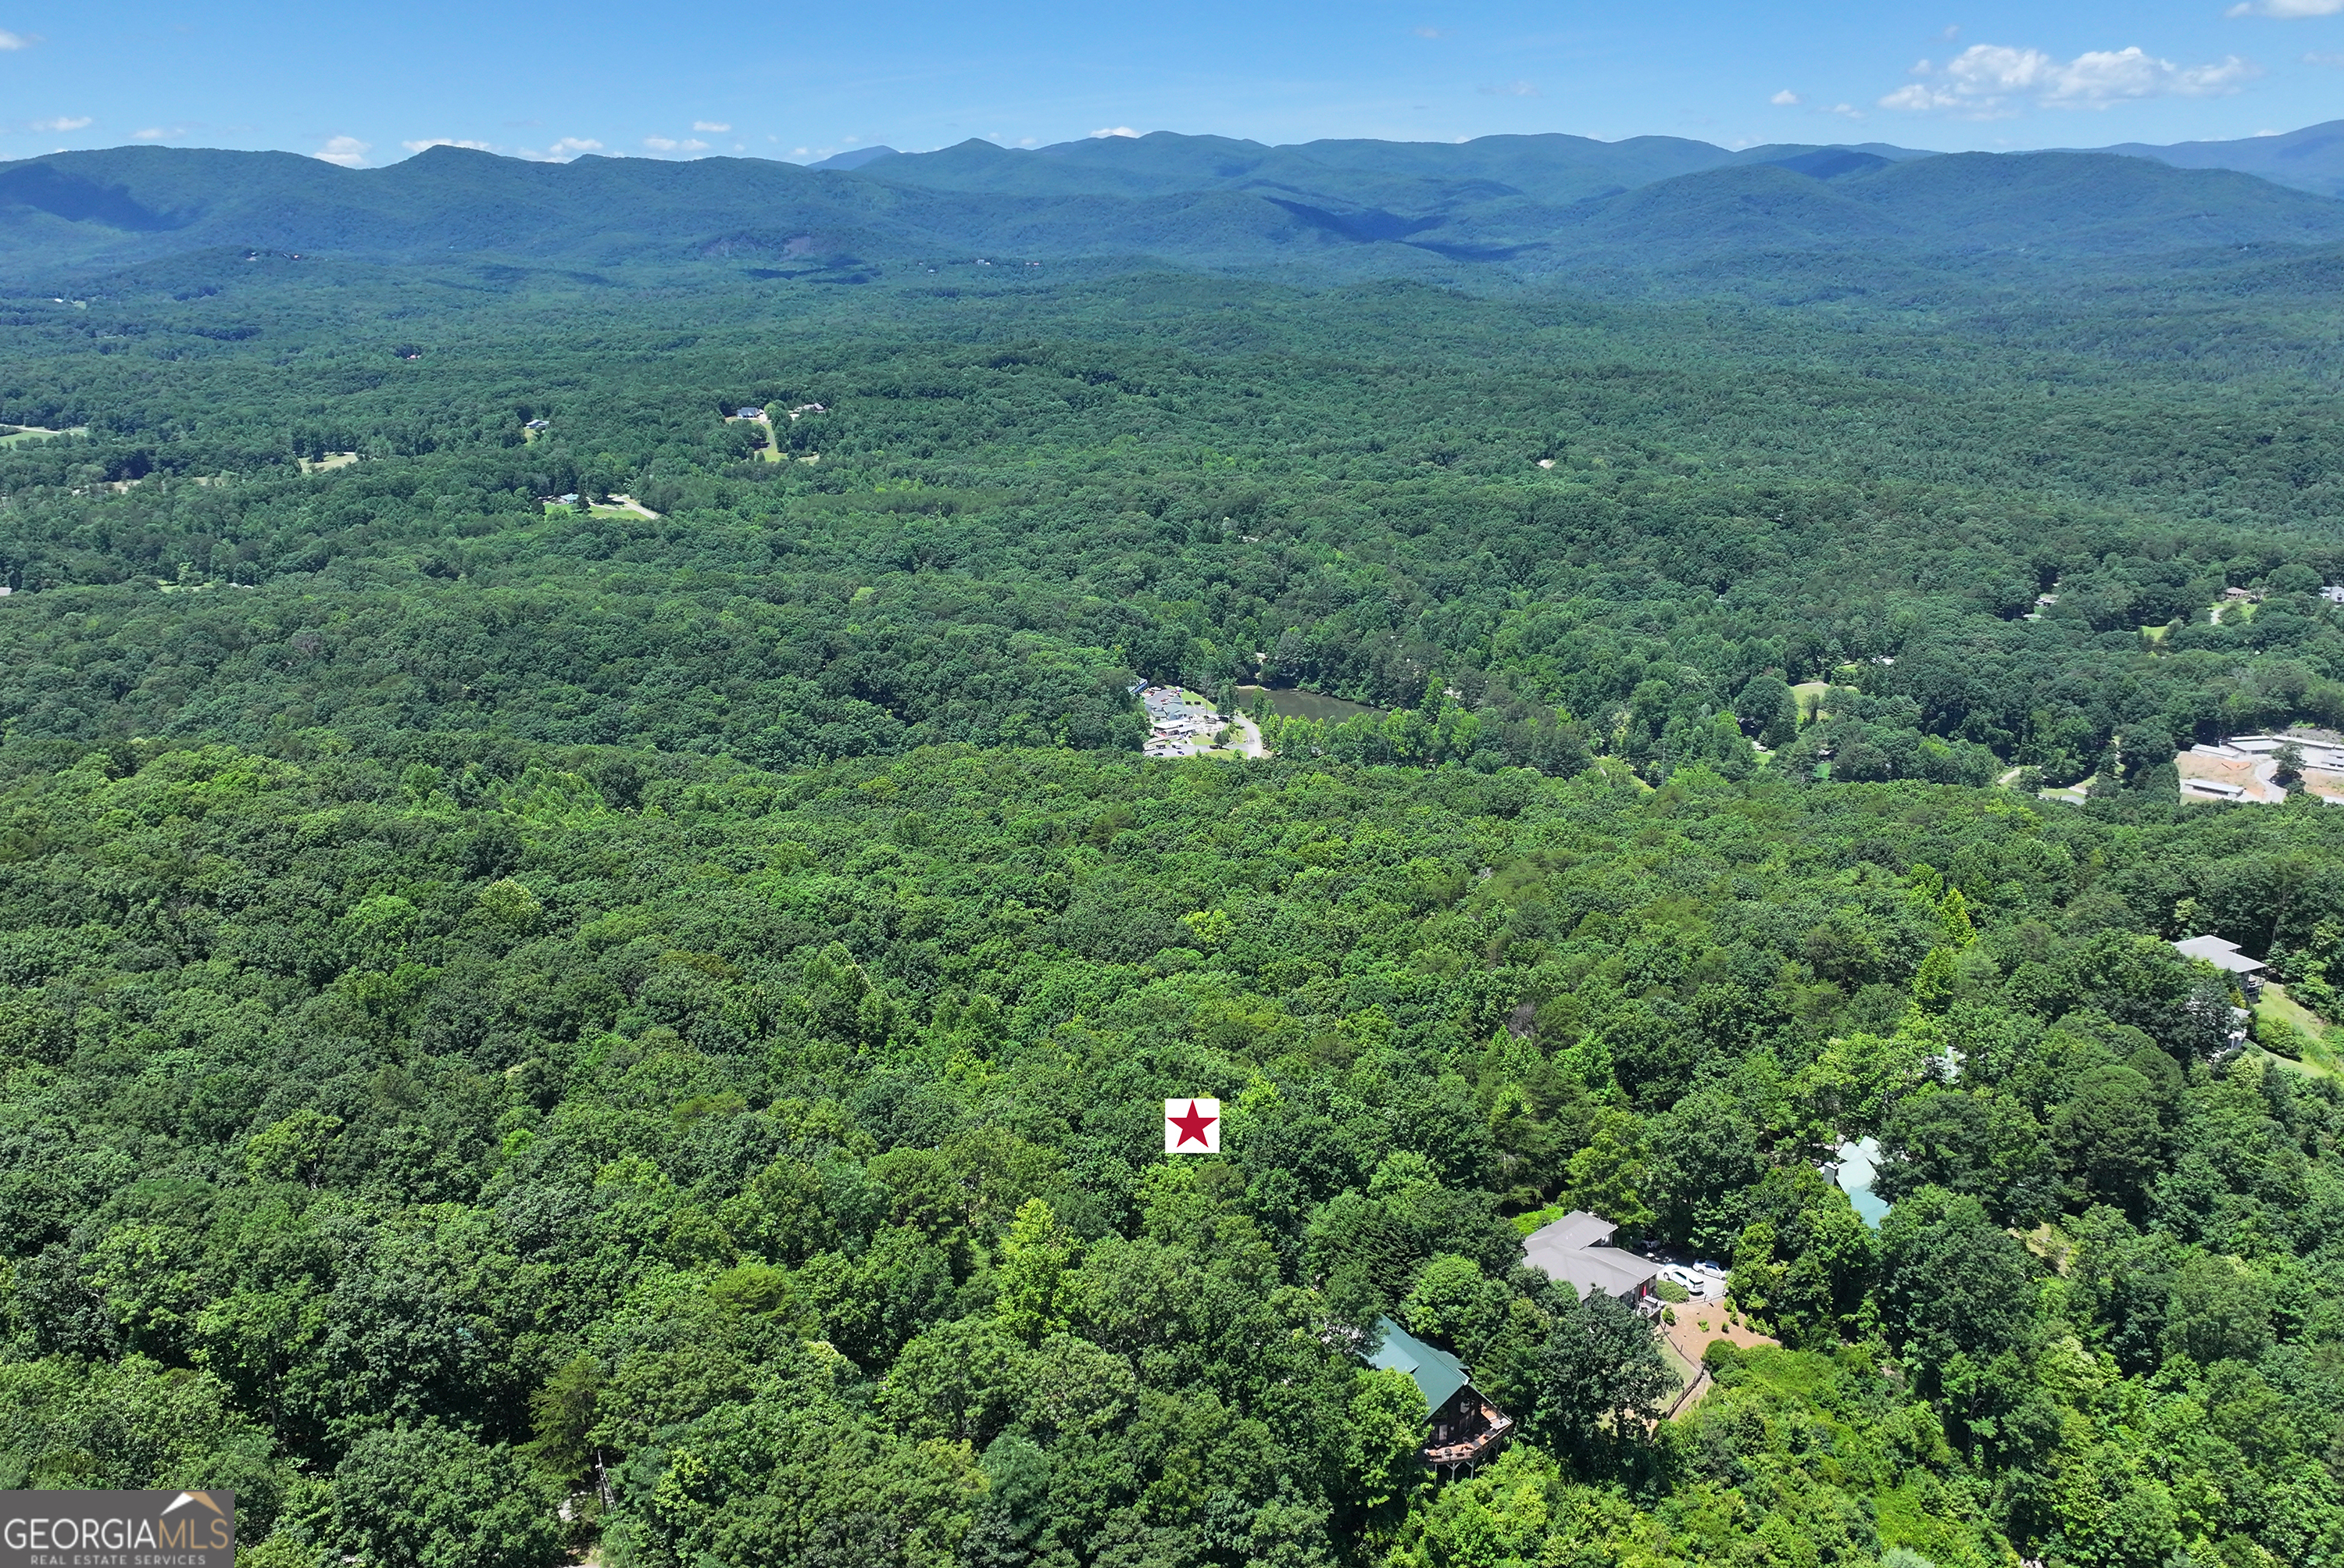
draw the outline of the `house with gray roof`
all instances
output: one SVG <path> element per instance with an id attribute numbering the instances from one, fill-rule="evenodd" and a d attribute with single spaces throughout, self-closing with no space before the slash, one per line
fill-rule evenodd
<path id="1" fill-rule="evenodd" d="M 2260 976 L 2267 966 L 2241 952 L 2236 945 L 2218 936 L 2208 935 L 2175 942 L 2171 945 L 2183 957 L 2203 960 L 2237 977 L 2248 1000 L 2253 1001 L 2258 996 L 2261 986 Z"/>
<path id="2" fill-rule="evenodd" d="M 1623 1300 L 1647 1315 L 1657 1315 L 1661 1303 L 1655 1289 L 1660 1265 L 1609 1244 L 1618 1227 L 1588 1211 L 1574 1211 L 1531 1234 L 1523 1247 L 1528 1262 L 1552 1279 L 1568 1283 L 1582 1300 L 1596 1291 Z"/>

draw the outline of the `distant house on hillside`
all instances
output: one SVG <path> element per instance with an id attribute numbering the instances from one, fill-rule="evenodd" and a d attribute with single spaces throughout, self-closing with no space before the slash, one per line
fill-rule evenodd
<path id="1" fill-rule="evenodd" d="M 1368 1361 L 1374 1368 L 1408 1372 L 1423 1395 L 1430 1416 L 1430 1441 L 1422 1452 L 1425 1462 L 1448 1479 L 1494 1456 L 1513 1427 L 1513 1421 L 1474 1390 L 1460 1359 L 1412 1337 L 1388 1317 L 1378 1321 L 1383 1341 Z"/>
<path id="2" fill-rule="evenodd" d="M 537 419 L 528 421 L 523 428 L 531 430 L 543 430 L 550 428 L 550 421 L 543 419 Z"/>
<path id="3" fill-rule="evenodd" d="M 1651 1260 L 1607 1245 L 1618 1228 L 1611 1222 L 1587 1211 L 1574 1211 L 1532 1233 L 1523 1244 L 1527 1260 L 1552 1279 L 1569 1283 L 1582 1300 L 1594 1290 L 1619 1298 L 1648 1316 L 1656 1316 L 1662 1306 L 1655 1289 L 1660 1266 Z"/>
<path id="4" fill-rule="evenodd" d="M 2209 935 L 2175 942 L 2171 945 L 2182 956 L 2208 961 L 2218 968 L 2238 977 L 2242 989 L 2250 1002 L 2258 998 L 2261 988 L 2261 974 L 2267 966 L 2245 955 L 2233 944 L 2220 937 Z"/>
<path id="5" fill-rule="evenodd" d="M 744 420 L 761 420 L 765 418 L 766 410 L 761 407 L 744 407 L 738 409 L 735 418 Z"/>

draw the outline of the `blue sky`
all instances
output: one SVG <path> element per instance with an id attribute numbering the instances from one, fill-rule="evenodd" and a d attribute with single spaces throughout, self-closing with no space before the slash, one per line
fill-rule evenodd
<path id="1" fill-rule="evenodd" d="M 1500 132 L 1563 131 L 1602 138 L 1663 133 L 1721 142 L 1878 140 L 1950 150 L 2238 137 L 2344 116 L 2344 0 L 2147 0 L 2066 4 L 1532 5 L 1494 0 L 1312 5 L 1210 0 L 1139 6 L 1087 0 L 856 0 L 851 4 L 647 6 L 581 0 L 338 8 L 246 0 L 197 5 L 127 0 L 0 0 L 0 158 L 137 141 L 294 150 L 355 166 L 392 162 L 437 139 L 531 157 L 743 155 L 803 160 L 873 142 L 921 150 L 981 136 L 1015 147 L 1159 128 L 1288 142 L 1335 136 L 1446 141 Z"/>

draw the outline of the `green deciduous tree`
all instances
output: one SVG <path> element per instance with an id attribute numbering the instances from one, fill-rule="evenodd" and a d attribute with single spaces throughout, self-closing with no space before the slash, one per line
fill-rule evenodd
<path id="1" fill-rule="evenodd" d="M 1880 1314 L 1885 1336 L 1925 1381 L 1937 1377 L 1956 1355 L 1980 1365 L 2026 1345 L 2033 1331 L 2035 1267 L 2022 1246 L 1991 1220 L 1976 1199 L 1925 1187 L 1895 1204 L 1884 1223 L 1879 1243 Z"/>
<path id="2" fill-rule="evenodd" d="M 373 1568 L 545 1568 L 556 1559 L 558 1544 L 548 1499 L 537 1476 L 503 1445 L 484 1446 L 459 1431 L 429 1421 L 372 1431 L 356 1441 L 335 1472 L 332 1527 L 338 1545 Z"/>
<path id="3" fill-rule="evenodd" d="M 1428 1439 L 1429 1415 L 1422 1394 L 1407 1372 L 1365 1369 L 1355 1374 L 1348 1404 L 1343 1456 L 1343 1495 L 1365 1531 L 1379 1533 L 1390 1531 L 1404 1518 L 1417 1495 L 1430 1487 L 1431 1478 L 1422 1460 L 1422 1449 Z"/>
<path id="4" fill-rule="evenodd" d="M 1066 1326 L 1066 1310 L 1061 1299 L 1066 1275 L 1075 1255 L 1071 1240 L 1045 1200 L 1034 1197 L 1021 1205 L 1003 1242 L 995 1274 L 996 1316 L 1009 1331 L 1030 1343 Z"/>
<path id="5" fill-rule="evenodd" d="M 1529 1431 L 1550 1452 L 1564 1458 L 1586 1473 L 1603 1473 L 1647 1440 L 1649 1423 L 1662 1414 L 1679 1382 L 1662 1357 L 1652 1329 L 1630 1305 L 1599 1291 L 1561 1312 L 1537 1354 L 1530 1378 L 1536 1402 L 1524 1420 Z"/>
<path id="6" fill-rule="evenodd" d="M 1866 1329 L 1866 1299 L 1874 1264 L 1874 1242 L 1845 1194 L 1807 1165 L 1770 1170 L 1746 1201 L 1751 1218 L 1733 1248 L 1730 1281 L 1731 1297 L 1743 1311 L 1789 1344 L 1822 1346 L 1861 1336 Z"/>
<path id="7" fill-rule="evenodd" d="M 2147 1198 L 2148 1186 L 2162 1164 L 2165 1136 L 2149 1081 L 2128 1067 L 2111 1065 L 2090 1069 L 2076 1082 L 2072 1094 L 2052 1117 L 2050 1140 L 2070 1185 L 2077 1208 L 2096 1200 L 2137 1212 Z"/>

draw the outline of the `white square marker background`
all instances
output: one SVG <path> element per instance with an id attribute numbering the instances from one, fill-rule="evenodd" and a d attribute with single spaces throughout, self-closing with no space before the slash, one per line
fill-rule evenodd
<path id="1" fill-rule="evenodd" d="M 1217 1098 L 1185 1097 L 1165 1101 L 1165 1152 L 1168 1154 L 1217 1154 L 1220 1150 L 1220 1103 Z"/>

